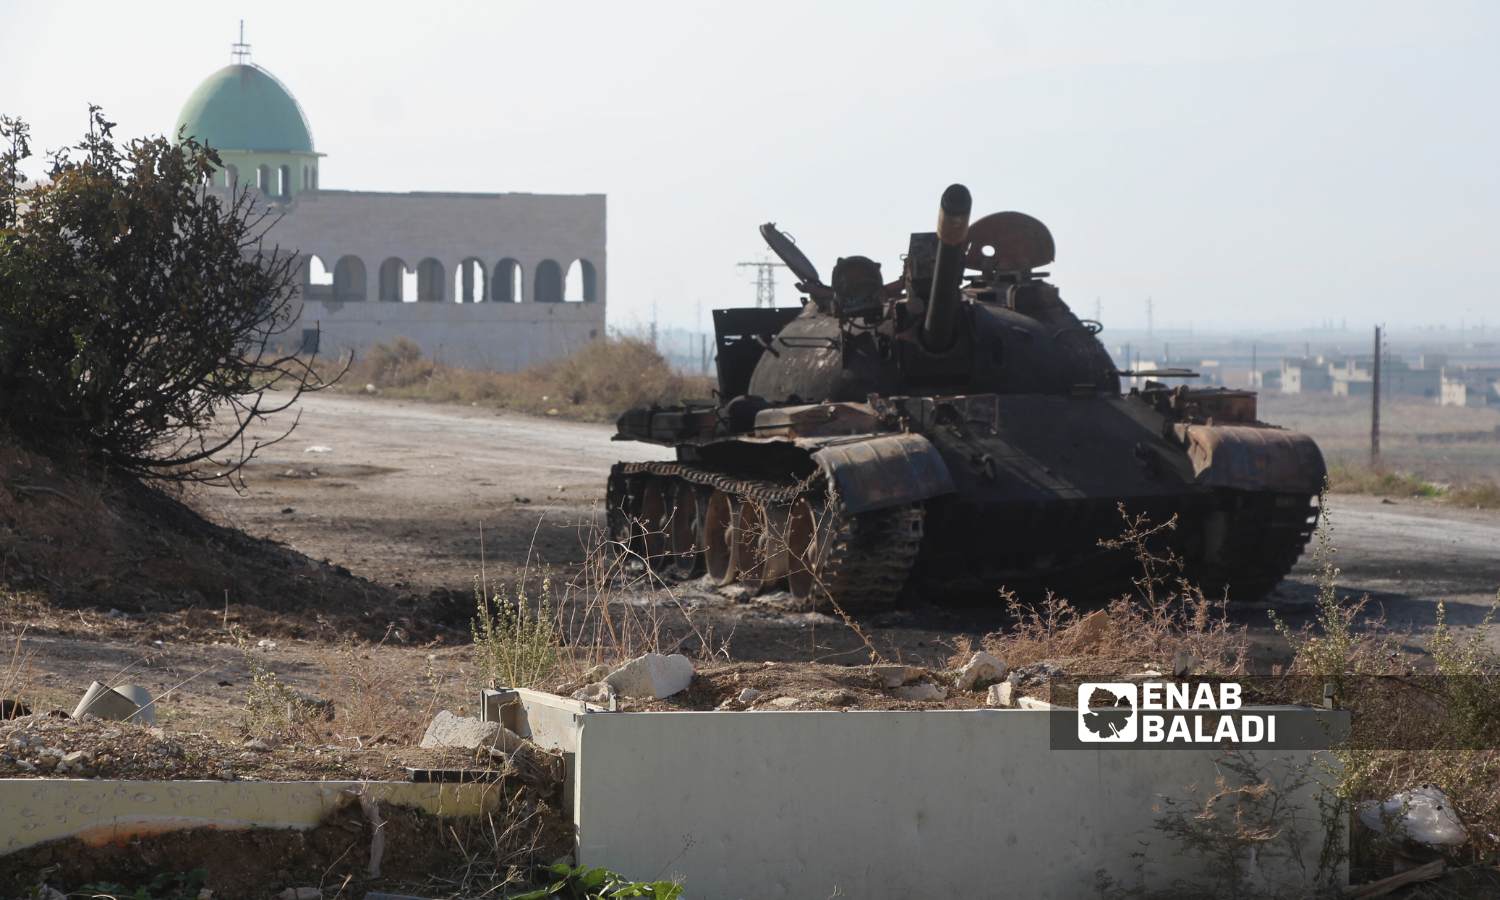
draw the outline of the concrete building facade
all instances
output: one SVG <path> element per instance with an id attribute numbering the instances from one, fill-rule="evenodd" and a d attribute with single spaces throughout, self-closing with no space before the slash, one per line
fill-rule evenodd
<path id="1" fill-rule="evenodd" d="M 235 44 L 235 62 L 205 78 L 182 108 L 176 132 L 214 147 L 223 162 L 212 187 L 226 193 L 248 191 L 254 202 L 269 205 L 275 219 L 266 240 L 295 255 L 301 290 L 299 318 L 284 338 L 289 346 L 333 356 L 406 337 L 439 362 L 509 372 L 566 355 L 605 335 L 606 285 L 606 197 L 600 194 L 378 192 L 320 189 L 320 161 L 305 114 L 288 89 L 262 68 L 248 63 L 248 45 Z"/>

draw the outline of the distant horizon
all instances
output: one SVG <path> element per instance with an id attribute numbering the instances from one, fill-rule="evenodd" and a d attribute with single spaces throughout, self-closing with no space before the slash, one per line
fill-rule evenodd
<path id="1" fill-rule="evenodd" d="M 1020 208 L 1050 224 L 1058 244 L 1053 280 L 1075 311 L 1115 329 L 1144 327 L 1149 296 L 1155 328 L 1301 329 L 1332 320 L 1360 329 L 1382 321 L 1396 332 L 1477 322 L 1495 305 L 1500 263 L 1491 245 L 1500 205 L 1500 127 L 1488 93 L 1500 79 L 1500 7 L 1456 0 L 1414 14 L 1396 2 L 1057 4 L 951 3 L 942 17 L 893 3 L 797 5 L 664 4 L 651 8 L 518 2 L 498 5 L 361 6 L 359 17 L 340 7 L 269 1 L 245 21 L 253 60 L 289 87 L 310 119 L 326 188 L 337 190 L 604 193 L 609 199 L 609 322 L 620 329 L 658 323 L 694 328 L 702 309 L 752 304 L 755 290 L 736 263 L 765 255 L 754 228 L 772 220 L 789 230 L 825 274 L 839 255 L 868 254 L 893 278 L 910 232 L 931 229 L 938 195 L 953 180 L 971 186 L 977 213 Z M 11 62 L 0 111 L 30 121 L 38 154 L 78 141 L 89 101 L 101 104 L 122 137 L 169 132 L 192 88 L 228 61 L 240 14 L 178 1 L 157 6 L 149 18 L 120 5 L 65 2 L 0 9 L 0 55 Z M 782 277 L 779 301 L 792 303 L 790 278 Z"/>

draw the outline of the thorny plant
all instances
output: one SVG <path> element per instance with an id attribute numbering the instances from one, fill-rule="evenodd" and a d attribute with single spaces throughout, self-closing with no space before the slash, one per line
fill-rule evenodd
<path id="1" fill-rule="evenodd" d="M 1252 753 L 1227 747 L 1215 761 L 1218 773 L 1210 790 L 1191 785 L 1183 797 L 1159 797 L 1153 828 L 1171 841 L 1174 851 L 1198 859 L 1207 881 L 1174 881 L 1168 889 L 1148 889 L 1145 876 L 1147 853 L 1140 853 L 1136 884 L 1122 884 L 1102 869 L 1095 873 L 1100 895 L 1115 900 L 1130 898 L 1302 898 L 1321 895 L 1337 896 L 1338 862 L 1303 858 L 1310 834 L 1298 812 L 1298 797 L 1317 790 L 1311 764 L 1282 761 L 1262 763 Z M 1269 872 L 1283 873 L 1275 883 L 1266 879 Z"/>
<path id="2" fill-rule="evenodd" d="M 258 658 L 246 635 L 236 627 L 231 628 L 231 637 L 244 658 L 251 679 L 245 693 L 245 703 L 242 719 L 242 728 L 245 734 L 252 737 L 280 740 L 306 734 L 314 709 L 303 697 L 279 680 L 275 672 Z"/>

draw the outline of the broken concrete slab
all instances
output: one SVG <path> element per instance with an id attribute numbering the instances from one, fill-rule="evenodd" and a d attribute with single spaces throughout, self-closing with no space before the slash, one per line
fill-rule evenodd
<path id="1" fill-rule="evenodd" d="M 986 702 L 987 706 L 999 708 L 1011 708 L 1015 705 L 1014 700 L 1015 684 L 1008 680 L 990 685 L 987 691 Z"/>
<path id="2" fill-rule="evenodd" d="M 895 689 L 894 693 L 899 699 L 915 702 L 926 702 L 941 701 L 946 699 L 947 693 L 945 689 L 930 681 L 921 681 L 914 684 L 903 686 Z"/>
<path id="3" fill-rule="evenodd" d="M 600 681 L 584 686 L 571 694 L 572 699 L 579 700 L 599 706 L 608 706 L 618 697 L 615 688 L 609 683 L 605 681 Z"/>
<path id="4" fill-rule="evenodd" d="M 1026 696 L 1022 696 L 1016 701 L 1018 708 L 1029 710 L 1049 710 L 1053 708 L 1053 705 L 1045 701 L 1039 699 Z"/>
<path id="5" fill-rule="evenodd" d="M 1004 677 L 1006 673 L 1006 663 L 986 651 L 975 652 L 958 673 L 955 682 L 955 687 L 961 691 L 968 691 L 977 689 Z"/>
<path id="6" fill-rule="evenodd" d="M 75 719 L 87 714 L 103 719 L 132 722 L 144 725 L 154 725 L 156 720 L 155 703 L 149 691 L 140 685 L 120 685 L 112 688 L 97 681 L 90 685 L 72 714 Z"/>
<path id="7" fill-rule="evenodd" d="M 1413 790 L 1400 792 L 1383 802 L 1371 801 L 1360 806 L 1359 815 L 1361 823 L 1372 830 L 1434 848 L 1458 846 L 1467 841 L 1467 833 L 1450 800 L 1442 790 L 1432 785 L 1423 785 Z"/>
<path id="8" fill-rule="evenodd" d="M 665 655 L 653 652 L 645 654 L 622 665 L 604 679 L 620 696 L 639 698 L 663 699 L 685 690 L 691 683 L 694 673 L 691 661 L 681 654 Z"/>
<path id="9" fill-rule="evenodd" d="M 877 665 L 872 667 L 872 671 L 885 688 L 896 688 L 909 684 L 918 680 L 926 674 L 924 669 L 917 667 L 901 665 Z"/>
<path id="10" fill-rule="evenodd" d="M 458 716 L 447 710 L 441 710 L 429 725 L 419 745 L 423 749 L 449 748 L 470 749 L 492 748 L 505 752 L 511 752 L 524 743 L 523 739 L 496 722 L 488 722 L 475 718 Z"/>

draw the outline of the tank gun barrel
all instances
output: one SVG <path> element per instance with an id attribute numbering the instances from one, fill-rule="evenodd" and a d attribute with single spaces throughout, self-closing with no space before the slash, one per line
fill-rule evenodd
<path id="1" fill-rule="evenodd" d="M 961 283 L 968 246 L 968 230 L 972 199 L 969 191 L 963 184 L 953 184 L 946 189 L 941 198 L 937 229 L 939 245 L 921 336 L 922 344 L 928 351 L 939 353 L 947 351 L 953 343 L 961 295 Z"/>

